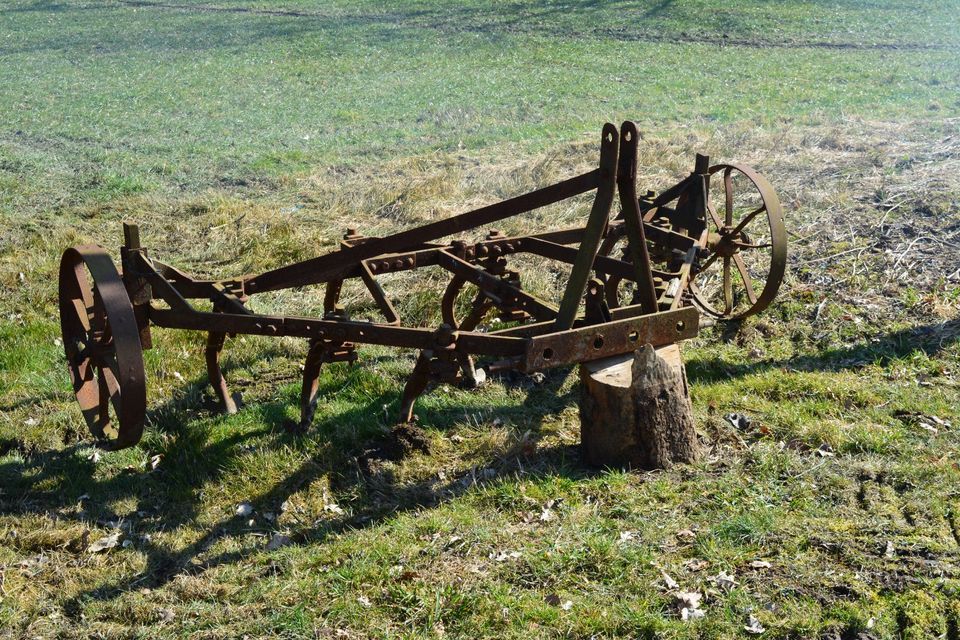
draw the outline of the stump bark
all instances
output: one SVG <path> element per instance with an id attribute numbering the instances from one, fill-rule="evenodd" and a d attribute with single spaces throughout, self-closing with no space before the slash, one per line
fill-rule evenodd
<path id="1" fill-rule="evenodd" d="M 636 352 L 586 363 L 579 366 L 582 386 L 580 406 L 582 451 L 585 461 L 592 466 L 644 469 L 670 468 L 674 463 L 689 463 L 697 460 L 700 453 L 684 369 L 678 344 L 655 349 L 647 344 Z"/>

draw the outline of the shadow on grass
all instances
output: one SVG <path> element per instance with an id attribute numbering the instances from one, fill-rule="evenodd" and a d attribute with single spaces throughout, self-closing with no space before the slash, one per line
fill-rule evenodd
<path id="1" fill-rule="evenodd" d="M 361 405 L 319 421 L 304 442 L 281 429 L 294 398 L 285 398 L 246 408 L 257 412 L 252 422 L 259 427 L 210 441 L 205 431 L 189 424 L 188 407 L 180 400 L 154 413 L 165 417 L 158 427 L 169 438 L 162 467 L 153 473 L 119 474 L 101 483 L 93 478 L 94 464 L 77 454 L 76 447 L 40 455 L 26 464 L 37 471 L 24 488 L 20 482 L 21 499 L 2 511 L 44 513 L 68 502 L 62 489 L 40 489 L 66 473 L 75 477 L 68 483 L 110 497 L 138 496 L 138 507 L 151 515 L 139 523 L 138 532 L 158 531 L 195 521 L 202 486 L 221 478 L 224 468 L 240 463 L 246 442 L 258 438 L 258 446 L 308 447 L 309 453 L 294 470 L 247 500 L 256 513 L 280 512 L 282 503 L 315 480 L 328 477 L 334 500 L 350 498 L 351 514 L 302 524 L 290 534 L 295 544 L 317 544 L 344 530 L 374 526 L 402 512 L 430 507 L 459 496 L 477 484 L 505 478 L 522 469 L 527 477 L 549 476 L 586 477 L 594 473 L 580 465 L 576 446 L 532 449 L 541 436 L 543 416 L 557 413 L 575 402 L 576 389 L 560 394 L 567 372 L 557 371 L 546 377 L 543 384 L 530 388 L 522 405 L 510 407 L 473 405 L 466 413 L 495 414 L 517 428 L 514 446 L 491 453 L 480 465 L 451 478 L 432 477 L 413 483 L 398 482 L 390 463 L 373 455 L 399 402 L 395 389 L 370 395 Z M 803 370 L 839 370 L 892 361 L 918 352 L 932 356 L 960 340 L 960 319 L 894 333 L 884 337 L 790 361 L 766 361 L 737 366 L 706 359 L 689 362 L 688 375 L 692 383 L 715 381 L 781 367 Z M 148 556 L 145 569 L 137 574 L 81 593 L 69 599 L 65 609 L 70 616 L 79 616 L 88 600 L 112 600 L 133 589 L 161 587 L 179 575 L 198 574 L 211 568 L 237 562 L 262 550 L 259 545 L 203 557 L 218 541 L 251 533 L 249 525 L 231 513 L 207 528 L 199 538 L 181 550 L 146 540 L 139 549 Z M 425 423 L 444 430 L 464 415 L 464 408 L 434 408 L 427 403 L 417 410 Z M 327 399 L 359 382 L 350 374 L 338 379 L 325 378 L 320 394 Z M 4 488 L 18 487 L 7 480 L 11 470 L 0 468 Z M 120 515 L 106 512 L 105 519 L 119 519 Z M 269 525 L 262 526 L 262 533 L 270 533 Z"/>
<path id="2" fill-rule="evenodd" d="M 516 428 L 514 445 L 491 453 L 479 466 L 444 480 L 434 477 L 414 483 L 397 481 L 391 464 L 377 453 L 400 402 L 395 388 L 370 395 L 354 408 L 318 420 L 304 440 L 282 429 L 295 399 L 286 393 L 280 398 L 241 409 L 254 414 L 243 421 L 231 421 L 228 427 L 242 429 L 222 436 L 224 418 L 211 415 L 209 409 L 195 412 L 207 381 L 198 379 L 181 392 L 178 398 L 150 411 L 151 430 L 147 439 L 158 442 L 165 459 L 155 472 L 139 467 L 98 480 L 96 463 L 83 455 L 88 446 L 79 444 L 0 465 L 0 486 L 5 487 L 0 504 L 2 514 L 48 514 L 77 524 L 131 522 L 130 535 L 154 534 L 197 521 L 204 487 L 245 463 L 242 458 L 251 445 L 264 449 L 302 448 L 308 453 L 294 470 L 247 500 L 258 514 L 281 511 L 281 504 L 318 478 L 328 478 L 334 499 L 351 503 L 351 514 L 304 524 L 291 534 L 298 544 L 322 543 L 329 536 L 348 529 L 373 526 L 401 512 L 435 505 L 461 495 L 479 482 L 492 482 L 522 468 L 527 475 L 585 476 L 592 472 L 579 468 L 576 446 L 534 451 L 544 416 L 561 411 L 575 401 L 573 390 L 560 393 L 568 372 L 556 371 L 534 386 L 526 376 L 503 377 L 504 385 L 530 387 L 522 405 L 506 407 L 472 403 L 468 408 L 421 403 L 417 410 L 424 424 L 443 430 L 470 414 L 495 415 Z M 111 600 L 131 590 L 160 587 L 179 575 L 200 573 L 209 568 L 235 562 L 260 550 L 260 546 L 203 557 L 216 542 L 252 532 L 244 518 L 236 517 L 231 510 L 183 549 L 140 538 L 136 546 L 146 557 L 146 567 L 138 573 L 70 597 L 64 607 L 68 616 L 79 616 L 88 600 Z M 360 382 L 362 367 L 348 369 L 348 375 L 323 377 L 320 398 L 332 398 Z M 132 497 L 137 506 L 128 513 L 118 513 L 109 507 Z M 81 493 L 95 497 L 82 511 L 77 506 Z M 254 529 L 269 533 L 269 523 Z"/>
<path id="3" fill-rule="evenodd" d="M 934 356 L 960 341 L 960 317 L 948 321 L 905 329 L 862 341 L 844 348 L 832 348 L 813 355 L 808 355 L 787 359 L 771 359 L 741 364 L 728 362 L 718 358 L 701 358 L 685 362 L 688 380 L 693 384 L 719 382 L 776 369 L 787 369 L 791 371 L 837 371 L 855 369 L 874 364 L 884 367 L 896 360 L 919 354 Z"/>

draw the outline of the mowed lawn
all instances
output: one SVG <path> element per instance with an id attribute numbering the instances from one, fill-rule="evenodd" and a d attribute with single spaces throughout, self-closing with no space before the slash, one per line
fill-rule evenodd
<path id="1" fill-rule="evenodd" d="M 277 2 L 236 0 L 12 1 L 0 5 L 0 618 L 0 637 L 312 637 L 909 638 L 960 636 L 960 2 L 797 2 L 678 0 L 603 2 Z M 240 337 L 227 342 L 226 374 L 245 401 L 238 415 L 221 416 L 204 379 L 203 335 L 158 330 L 147 360 L 149 416 L 143 443 L 123 452 L 98 454 L 85 430 L 62 360 L 56 304 L 56 265 L 65 246 L 96 241 L 115 251 L 123 220 L 136 220 L 152 253 L 198 274 L 239 275 L 330 250 L 347 225 L 373 235 L 405 228 L 548 184 L 595 164 L 600 126 L 630 118 L 644 131 L 642 187 L 662 189 L 689 172 L 696 151 L 756 165 L 779 190 L 790 231 L 790 269 L 776 305 L 740 326 L 706 328 L 684 351 L 705 456 L 700 464 L 654 473 L 590 470 L 579 461 L 576 370 L 495 378 L 479 390 L 436 388 L 417 407 L 431 450 L 388 462 L 364 455 L 389 431 L 415 353 L 363 347 L 359 365 L 325 368 L 316 425 L 304 438 L 287 435 L 283 425 L 296 415 L 304 343 Z M 405 319 L 435 326 L 444 279 L 434 272 L 416 280 L 396 278 L 390 290 Z M 319 313 L 323 293 L 308 288 L 253 301 L 256 310 Z M 510 232 L 583 220 L 587 204 L 580 199 L 504 225 Z M 564 272 L 520 262 L 526 284 L 544 295 L 555 293 Z M 677 593 L 698 593 L 703 616 L 684 619 Z M 360 318 L 373 307 L 350 288 L 345 297 Z M 117 547 L 93 554 L 90 545 L 117 532 Z M 730 423 L 731 412 L 750 416 L 747 428 Z"/>

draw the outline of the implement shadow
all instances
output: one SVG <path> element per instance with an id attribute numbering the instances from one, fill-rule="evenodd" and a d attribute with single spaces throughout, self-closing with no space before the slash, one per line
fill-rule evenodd
<path id="1" fill-rule="evenodd" d="M 21 456 L 0 463 L 0 515 L 51 514 L 61 520 L 73 520 L 80 524 L 116 522 L 131 517 L 114 511 L 106 504 L 132 497 L 138 502 L 132 513 L 158 514 L 166 525 L 177 525 L 195 518 L 200 487 L 221 476 L 225 467 L 242 452 L 246 442 L 281 429 L 283 408 L 272 402 L 256 405 L 258 428 L 244 431 L 210 442 L 207 433 L 226 419 L 214 402 L 204 402 L 209 385 L 204 377 L 179 389 L 175 397 L 147 411 L 148 431 L 144 443 L 158 441 L 150 452 L 161 456 L 176 471 L 171 478 L 152 473 L 146 465 L 131 466 L 104 479 L 96 477 L 97 457 L 127 455 L 127 453 L 98 453 L 92 441 L 84 440 L 61 449 L 36 452 L 23 451 L 19 443 L 1 443 L 8 451 L 21 448 Z M 235 367 L 246 367 L 274 352 L 269 351 L 253 357 L 234 359 Z M 84 496 L 90 497 L 80 510 L 76 507 Z"/>
<path id="2" fill-rule="evenodd" d="M 785 359 L 773 359 L 741 364 L 730 363 L 719 358 L 699 358 L 686 361 L 686 371 L 691 384 L 716 382 L 763 372 L 774 369 L 788 369 L 792 371 L 836 371 L 856 369 L 872 364 L 887 366 L 893 361 L 917 354 L 935 356 L 960 342 L 960 317 L 948 321 L 900 330 L 877 337 L 871 337 L 847 347 L 828 349 L 817 354 Z"/>
<path id="3" fill-rule="evenodd" d="M 319 478 L 328 478 L 333 501 L 349 498 L 350 512 L 296 526 L 289 534 L 293 544 L 321 544 L 331 536 L 347 530 L 375 526 L 401 513 L 431 507 L 456 498 L 478 484 L 501 481 L 521 471 L 527 477 L 551 476 L 586 477 L 596 472 L 579 466 L 579 449 L 572 444 L 536 449 L 545 416 L 561 411 L 574 401 L 575 390 L 559 393 L 567 374 L 555 371 L 539 385 L 532 387 L 520 407 L 472 406 L 469 411 L 496 415 L 513 427 L 513 440 L 502 449 L 492 453 L 482 464 L 442 479 L 435 476 L 411 483 L 397 482 L 392 461 L 377 457 L 377 445 L 384 440 L 384 405 L 396 408 L 399 399 L 394 391 L 372 397 L 366 405 L 331 417 L 308 435 L 314 439 L 310 455 L 292 472 L 248 501 L 256 514 L 279 513 L 287 499 Z M 201 558 L 217 541 L 254 532 L 270 535 L 269 523 L 252 528 L 232 514 L 211 525 L 201 537 L 181 550 L 150 542 L 139 550 L 147 554 L 147 566 L 139 573 L 71 597 L 64 609 L 71 616 L 80 616 L 85 602 L 111 600 L 133 589 L 161 587 L 180 575 L 195 575 L 217 566 L 234 563 L 263 550 L 260 544 Z M 434 409 L 424 408 L 419 411 L 424 423 L 446 429 L 463 416 L 463 409 L 452 408 Z M 357 438 L 352 425 L 373 425 L 373 437 Z M 278 436 L 278 442 L 294 447 L 298 446 L 294 436 Z M 321 394 L 334 394 L 341 385 L 328 384 Z"/>

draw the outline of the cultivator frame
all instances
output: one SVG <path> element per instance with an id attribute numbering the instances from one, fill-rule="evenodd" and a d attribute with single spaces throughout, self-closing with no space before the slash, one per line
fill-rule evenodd
<path id="1" fill-rule="evenodd" d="M 64 344 L 73 386 L 88 426 L 102 446 L 117 450 L 139 442 L 147 410 L 143 350 L 151 347 L 151 327 L 207 331 L 206 359 L 209 379 L 225 411 L 237 411 L 219 364 L 227 335 L 297 336 L 308 340 L 297 431 L 309 427 L 317 405 L 317 379 L 323 363 L 356 361 L 356 344 L 363 343 L 417 349 L 420 353 L 401 398 L 400 421 L 412 421 L 415 401 L 433 381 L 479 383 L 485 372 L 508 369 L 531 372 L 630 352 L 647 343 L 659 347 L 698 335 L 699 310 L 727 320 L 757 313 L 772 302 L 784 273 L 787 244 L 779 202 L 768 181 L 743 165 L 710 165 L 707 156 L 697 155 L 693 173 L 662 193 L 639 196 L 636 190 L 638 130 L 631 121 L 619 128 L 607 123 L 602 130 L 599 166 L 594 170 L 495 204 L 386 237 L 364 237 L 350 228 L 335 252 L 259 274 L 220 280 L 199 280 L 147 254 L 135 225 L 125 223 L 120 275 L 107 252 L 96 244 L 70 248 L 63 255 L 60 272 L 60 307 Z M 441 300 L 442 323 L 438 328 L 406 327 L 376 277 L 429 266 L 441 267 L 453 276 Z M 596 194 L 585 226 L 511 237 L 492 231 L 482 241 L 437 241 L 592 191 Z M 522 290 L 518 273 L 508 268 L 507 258 L 521 252 L 572 265 L 564 293 L 557 306 Z M 255 293 L 326 284 L 323 318 L 257 314 L 246 303 Z M 353 320 L 339 302 L 342 284 L 349 278 L 363 281 L 384 319 L 379 322 Z M 742 174 L 756 190 L 763 206 L 734 221 L 733 173 Z M 759 293 L 740 254 L 754 250 L 770 250 L 769 270 Z M 697 288 L 696 277 L 722 262 L 721 309 Z M 724 214 L 720 216 L 710 202 L 710 176 L 719 172 L 724 178 Z M 766 212 L 770 242 L 753 244 L 745 229 Z M 465 318 L 456 318 L 456 300 L 467 282 L 479 289 Z M 492 309 L 510 326 L 494 330 L 477 330 Z M 635 283 L 631 301 L 621 305 L 619 289 L 623 281 Z M 194 299 L 212 300 L 212 311 L 201 311 L 189 302 Z M 618 241 L 627 239 L 622 258 L 610 257 Z M 621 212 L 614 220 L 610 213 L 618 195 Z M 485 369 L 476 369 L 475 356 L 489 359 Z"/>

